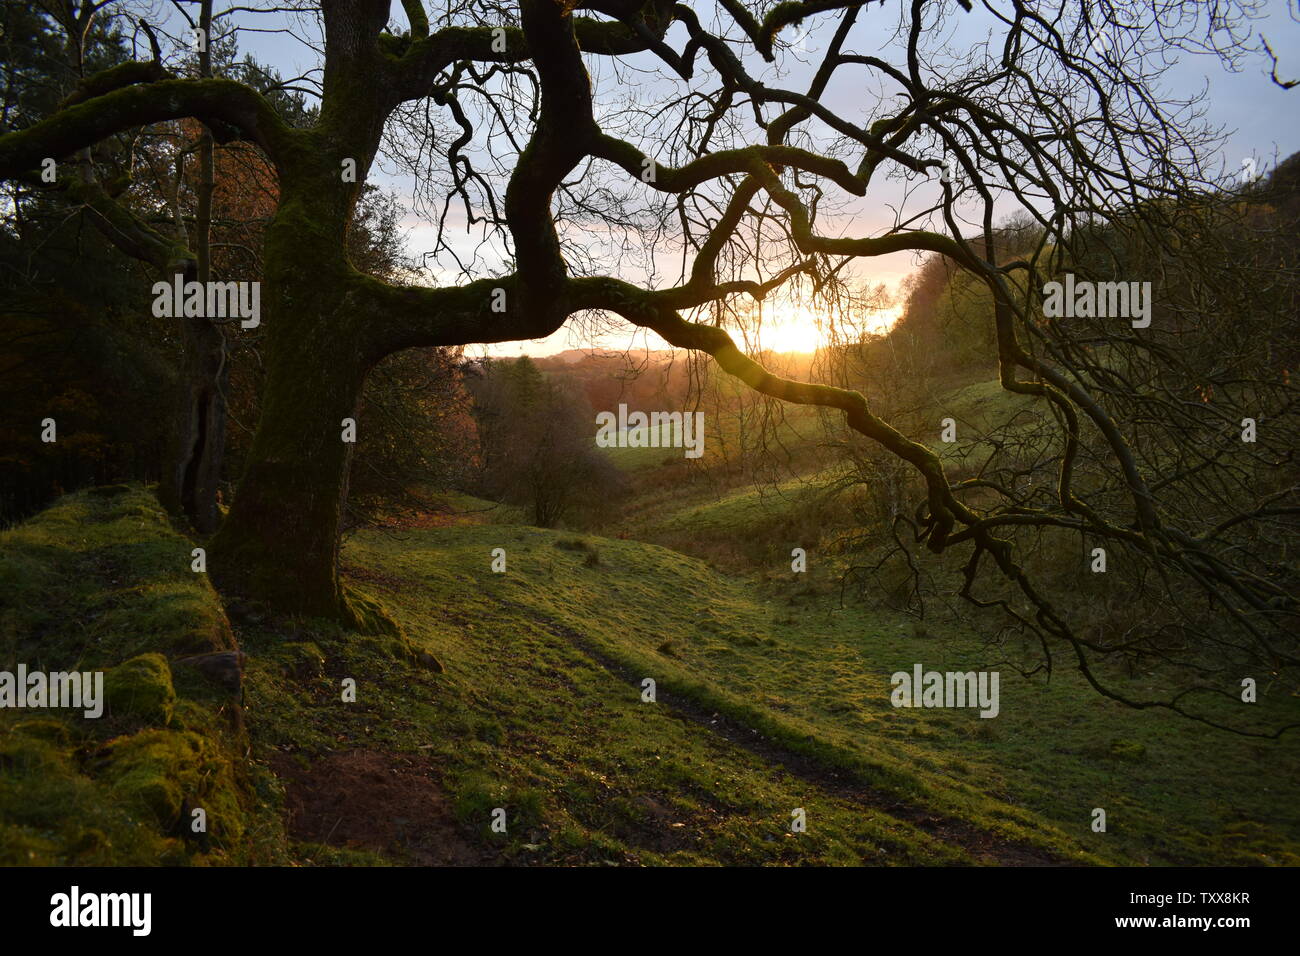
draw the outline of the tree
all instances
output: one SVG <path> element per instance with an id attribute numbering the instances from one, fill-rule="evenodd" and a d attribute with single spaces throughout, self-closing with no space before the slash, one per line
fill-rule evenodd
<path id="1" fill-rule="evenodd" d="M 248 268 L 248 257 L 229 256 L 232 212 L 245 229 L 256 222 L 256 207 L 274 193 L 273 171 L 250 143 L 217 149 L 205 126 L 190 118 L 124 132 L 79 152 L 58 176 L 24 176 L 12 195 L 18 222 L 32 205 L 45 205 L 90 223 L 124 254 L 146 265 L 161 281 L 230 279 L 229 266 Z M 105 3 L 59 4 L 44 12 L 5 2 L 7 59 L 19 66 L 5 74 L 6 127 L 31 123 L 34 103 L 49 101 L 49 109 L 75 104 L 96 92 L 94 74 L 164 76 L 159 38 L 148 24 L 117 15 Z M 210 534 L 218 523 L 217 493 L 224 462 L 231 355 L 224 320 L 187 314 L 174 320 L 177 332 L 163 329 L 161 338 L 177 342 L 177 372 L 167 404 L 172 420 L 162 436 L 167 449 L 160 461 L 159 498 L 201 532 Z M 248 58 L 236 63 L 234 39 L 215 30 L 210 0 L 202 0 L 191 26 L 211 36 L 213 41 L 179 53 L 185 71 L 200 77 L 224 75 L 259 84 L 287 122 L 300 123 L 305 116 L 301 95 L 285 91 L 275 75 Z M 146 37 L 154 59 L 150 64 L 130 63 L 130 32 Z"/>
<path id="2" fill-rule="evenodd" d="M 340 422 L 353 416 L 369 368 L 399 349 L 542 338 L 576 315 L 599 313 L 653 330 L 673 345 L 708 352 L 723 370 L 774 399 L 839 409 L 852 429 L 914 467 L 924 485 L 915 535 L 931 552 L 967 549 L 971 583 L 988 563 L 1014 585 L 1028 612 L 1011 611 L 1048 646 L 1063 647 L 1094 682 L 1090 655 L 1106 651 L 1081 638 L 1025 573 L 1009 534 L 1028 523 L 1128 546 L 1163 573 L 1178 573 L 1229 604 L 1241 651 L 1277 669 L 1295 668 L 1295 581 L 1283 561 L 1263 572 L 1243 565 L 1226 533 L 1260 517 L 1257 499 L 1211 527 L 1195 527 L 1169 509 L 1103 396 L 1143 386 L 1106 377 L 1069 325 L 1040 328 L 1043 262 L 1065 262 L 1086 224 L 1107 221 L 1158 260 L 1176 259 L 1213 220 L 1201 215 L 1224 186 L 1204 164 L 1218 143 L 1197 121 L 1196 102 L 1176 100 L 1159 89 L 1159 58 L 1170 46 L 1238 59 L 1250 52 L 1252 3 L 1200 5 L 1164 0 L 1103 5 L 1063 0 L 1047 14 L 1021 0 L 988 1 L 980 13 L 999 36 L 957 54 L 942 47 L 946 18 L 976 15 L 969 1 L 909 0 L 900 10 L 862 0 L 790 0 L 753 11 L 731 0 L 705 12 L 670 0 L 521 0 L 517 11 L 486 2 L 458 5 L 435 29 L 420 0 L 402 0 L 410 32 L 390 32 L 388 0 L 324 0 L 319 117 L 307 128 L 292 127 L 258 89 L 235 79 L 167 76 L 157 56 L 85 78 L 71 103 L 0 139 L 0 176 L 30 175 L 49 156 L 62 161 L 117 131 L 189 116 L 203 121 L 218 141 L 246 138 L 267 153 L 279 178 L 278 205 L 266 235 L 263 295 L 266 377 L 260 420 L 228 518 L 210 542 L 210 565 L 220 584 L 292 611 L 355 618 L 338 577 L 338 540 L 352 444 L 340 441 Z M 726 327 L 737 299 L 808 287 L 823 308 L 852 308 L 855 293 L 843 270 L 854 260 L 908 250 L 942 254 L 986 285 L 995 304 L 993 338 L 1003 387 L 1038 400 L 1062 437 L 1054 496 L 1029 511 L 1009 488 L 950 481 L 940 454 L 878 416 L 861 392 L 774 376 L 736 347 Z M 445 158 L 445 171 L 424 180 L 431 207 L 464 206 L 467 222 L 509 249 L 508 270 L 495 276 L 467 261 L 458 284 L 405 288 L 365 276 L 346 257 L 346 237 L 354 206 L 388 133 L 403 144 L 396 154 Z M 826 215 L 891 176 L 911 177 L 913 201 L 892 227 L 870 236 L 821 229 Z M 665 85 L 623 105 L 597 100 L 586 64 L 661 66 Z M 1042 256 L 1003 263 L 993 227 L 997 206 L 1022 206 L 1043 229 Z M 797 54 L 781 36 L 802 21 L 826 21 L 827 42 L 800 89 L 783 87 L 779 65 Z M 631 236 L 681 253 L 681 281 L 663 284 L 645 267 L 610 275 Z M 1072 476 L 1085 450 L 1106 459 L 1122 502 L 1095 508 Z M 842 79 L 860 90 L 883 85 L 865 119 L 832 109 L 827 90 Z M 853 52 L 857 27 L 868 37 L 893 29 L 895 59 Z M 1294 406 L 1289 384 L 1259 394 L 1269 416 Z M 1127 330 L 1105 329 L 1110 341 L 1130 340 L 1152 362 L 1174 361 Z M 1268 516 L 1281 521 L 1293 508 L 1272 502 Z M 1188 709 L 1179 699 L 1130 704 Z"/>
<path id="3" fill-rule="evenodd" d="M 0 521 L 18 520 L 57 494 L 83 483 L 117 481 L 129 476 L 158 480 L 159 451 L 168 433 L 159 397 L 170 387 L 168 344 L 159 342 L 138 306 L 142 277 L 59 191 L 14 182 L 6 192 L 8 215 L 0 232 L 0 300 L 3 304 L 0 341 L 0 487 Z M 70 44 L 58 26 L 27 4 L 0 3 L 0 129 L 27 124 L 56 108 L 71 89 L 79 70 L 93 72 L 129 60 L 129 51 L 118 34 L 97 22 L 77 32 L 78 43 Z M 47 443 L 31 424 L 54 417 L 61 440 Z M 122 156 L 120 143 L 98 143 L 96 153 L 105 165 Z"/>
<path id="4" fill-rule="evenodd" d="M 589 514 L 619 496 L 623 489 L 618 470 L 593 445 L 591 427 L 594 417 L 591 407 L 578 390 L 547 378 L 527 355 L 512 362 L 485 362 L 474 391 L 482 453 L 481 486 L 488 497 L 526 507 L 536 525 L 550 528 L 575 510 L 579 497 L 587 499 Z"/>

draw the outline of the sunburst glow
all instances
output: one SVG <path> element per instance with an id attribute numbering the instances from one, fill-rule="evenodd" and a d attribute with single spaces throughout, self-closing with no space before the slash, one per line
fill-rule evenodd
<path id="1" fill-rule="evenodd" d="M 781 352 L 812 353 L 828 346 L 834 341 L 841 342 L 851 341 L 863 334 L 875 334 L 887 331 L 899 317 L 901 309 L 897 307 L 882 308 L 854 318 L 851 325 L 841 324 L 834 329 L 809 310 L 796 306 L 778 306 L 765 309 L 761 322 L 747 323 L 747 334 L 733 333 L 733 338 L 746 343 L 751 350 Z"/>

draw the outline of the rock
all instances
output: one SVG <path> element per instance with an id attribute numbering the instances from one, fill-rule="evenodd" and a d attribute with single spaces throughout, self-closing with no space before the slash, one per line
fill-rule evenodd
<path id="1" fill-rule="evenodd" d="M 174 661 L 173 666 L 194 668 L 206 677 L 234 694 L 240 691 L 242 684 L 242 673 L 245 656 L 241 651 L 224 651 L 181 658 Z"/>
<path id="2" fill-rule="evenodd" d="M 108 742 L 97 756 L 103 780 L 117 799 L 138 812 L 152 815 L 166 832 L 190 821 L 183 814 L 187 807 L 202 807 L 206 812 L 211 835 L 225 841 L 238 839 L 244 830 L 233 766 L 228 756 L 221 751 L 215 740 L 193 732 L 156 729 L 147 729 L 133 735 L 120 737 Z"/>
<path id="3" fill-rule="evenodd" d="M 170 668 L 166 659 L 159 653 L 149 653 L 132 658 L 110 669 L 105 676 L 105 693 L 110 711 L 116 716 L 131 715 L 163 727 L 171 721 L 176 699 Z"/>
<path id="4" fill-rule="evenodd" d="M 438 658 L 427 651 L 417 650 L 414 654 L 415 661 L 422 666 L 436 673 L 444 673 L 444 667 Z"/>
<path id="5" fill-rule="evenodd" d="M 299 681 L 318 680 L 324 676 L 325 657 L 319 647 L 313 642 L 289 642 L 281 646 L 276 653 L 281 671 Z"/>
<path id="6" fill-rule="evenodd" d="M 228 618 L 234 623 L 255 626 L 262 624 L 268 619 L 268 615 L 264 607 L 259 604 L 231 598 L 225 605 Z"/>

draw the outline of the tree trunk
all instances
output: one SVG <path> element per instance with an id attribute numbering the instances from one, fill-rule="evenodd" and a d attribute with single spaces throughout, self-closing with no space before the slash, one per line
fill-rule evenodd
<path id="1" fill-rule="evenodd" d="M 159 494 L 161 502 L 173 513 L 187 517 L 196 531 L 204 535 L 216 531 L 220 521 L 217 498 L 226 442 L 228 371 L 226 365 L 226 346 L 223 332 L 208 317 L 182 317 L 183 361 L 177 391 L 177 407 Z M 214 167 L 214 143 L 210 130 L 202 129 L 198 144 L 199 174 L 195 189 L 197 200 L 194 243 L 197 267 L 192 278 L 205 285 L 212 279 L 211 248 L 212 199 L 215 188 Z M 199 26 L 205 38 L 211 39 L 212 0 L 201 0 Z M 198 76 L 212 77 L 211 44 L 206 41 L 198 56 Z M 185 228 L 180 220 L 175 225 L 183 238 Z M 162 280 L 171 282 L 175 277 L 164 275 Z"/>
<path id="2" fill-rule="evenodd" d="M 183 323 L 184 361 L 175 392 L 177 404 L 159 494 L 160 499 L 172 514 L 185 515 L 198 533 L 209 534 L 218 527 L 217 491 L 225 445 L 227 412 L 226 391 L 228 376 L 224 361 L 224 342 L 221 331 L 205 318 L 180 318 Z"/>
<path id="3" fill-rule="evenodd" d="M 217 493 L 225 447 L 227 411 L 225 394 L 228 376 L 224 366 L 224 343 L 221 332 L 204 318 L 183 318 L 184 361 L 176 389 L 177 403 L 159 495 L 163 503 L 172 513 L 186 517 L 197 532 L 208 535 L 220 524 Z"/>
<path id="4" fill-rule="evenodd" d="M 343 419 L 355 419 L 358 399 L 367 369 L 352 342 L 342 337 L 326 316 L 315 313 L 310 321 L 294 321 L 272 334 L 257 429 L 242 478 L 225 522 L 211 541 L 210 569 L 220 587 L 266 603 L 281 612 L 349 618 L 338 574 L 339 535 L 352 445 L 343 441 Z M 269 321 L 285 323 L 282 311 L 273 308 Z"/>
<path id="5" fill-rule="evenodd" d="M 339 577 L 339 545 L 353 443 L 343 440 L 344 419 L 356 420 L 362 387 L 370 367 L 395 347 L 376 333 L 377 316 L 359 314 L 363 302 L 374 302 L 358 288 L 368 282 L 346 262 L 346 233 L 359 192 L 382 135 L 383 121 L 375 102 L 382 94 L 374 85 L 375 49 L 366 45 L 385 23 L 387 5 L 373 3 L 360 7 L 327 4 L 323 9 L 335 52 L 325 60 L 325 105 L 318 130 L 300 136 L 298 148 L 279 157 L 280 197 L 263 249 L 262 318 L 267 350 L 257 430 L 227 518 L 210 542 L 209 567 L 218 586 L 264 603 L 280 613 L 330 617 L 369 632 L 394 632 L 398 629 L 380 606 L 344 589 Z M 356 176 L 342 175 L 349 164 Z"/>
<path id="6" fill-rule="evenodd" d="M 368 610 L 347 601 L 338 576 L 339 539 L 353 444 L 343 440 L 344 419 L 355 419 L 366 372 L 379 359 L 363 317 L 354 314 L 355 302 L 348 294 L 352 275 L 341 253 L 343 225 L 349 209 L 334 166 L 323 163 L 318 183 L 293 177 L 282 188 L 281 203 L 266 238 L 261 305 L 266 364 L 257 429 L 229 513 L 210 543 L 209 566 L 219 587 L 271 606 L 278 612 L 330 617 L 361 626 Z"/>

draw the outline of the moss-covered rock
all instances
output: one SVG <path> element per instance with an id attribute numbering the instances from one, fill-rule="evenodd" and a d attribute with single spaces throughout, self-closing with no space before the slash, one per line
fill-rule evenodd
<path id="1" fill-rule="evenodd" d="M 45 718 L 0 725 L 0 865 L 139 865 L 157 862 L 163 839 L 152 824 L 141 827 L 139 818 L 124 807 L 79 768 L 74 748 L 67 740 L 67 734 L 52 730 L 57 720 Z"/>
<path id="2" fill-rule="evenodd" d="M 207 578 L 189 571 L 191 541 L 178 533 L 155 497 L 139 485 L 120 485 L 67 495 L 39 514 L 0 533 L 0 629 L 16 660 L 40 660 L 47 669 L 104 671 L 107 720 L 85 720 L 76 712 L 40 713 L 0 708 L 0 865 L 132 866 L 201 863 L 276 863 L 284 860 L 282 819 L 273 805 L 259 798 L 244 759 L 248 741 L 234 686 L 242 660 L 220 600 Z M 206 832 L 195 832 L 192 812 L 204 809 Z"/>
<path id="3" fill-rule="evenodd" d="M 222 651 L 172 660 L 173 673 L 178 677 L 193 675 L 230 694 L 237 695 L 241 690 L 245 655 L 239 651 Z"/>
<path id="4" fill-rule="evenodd" d="M 154 729 L 114 740 L 107 747 L 103 777 L 115 795 L 127 805 L 152 815 L 164 829 L 180 829 L 185 836 L 192 836 L 191 815 L 194 809 L 204 809 L 208 835 L 226 842 L 236 839 L 244 832 L 243 817 L 233 765 L 210 738 L 193 732 Z"/>
<path id="5" fill-rule="evenodd" d="M 228 623 L 215 597 L 204 583 L 186 578 L 155 580 L 132 590 L 128 599 L 104 611 L 100 619 L 101 626 L 121 634 L 134 636 L 126 652 L 154 649 L 173 655 L 194 655 L 233 648 Z"/>
<path id="6" fill-rule="evenodd" d="M 196 787 L 203 746 L 201 737 L 194 733 L 154 730 L 116 739 L 109 744 L 108 763 L 103 776 L 109 783 L 114 794 L 137 809 L 150 812 L 165 827 L 170 828 L 178 822 L 187 788 Z"/>
<path id="7" fill-rule="evenodd" d="M 70 726 L 63 720 L 51 717 L 37 717 L 18 721 L 13 725 L 13 729 L 16 734 L 43 741 L 58 746 L 66 746 L 70 743 L 72 735 Z"/>
<path id="8" fill-rule="evenodd" d="M 404 639 L 403 631 L 386 606 L 378 599 L 349 584 L 344 584 L 343 589 L 347 623 L 363 634 L 385 636 Z"/>
<path id="9" fill-rule="evenodd" d="M 111 669 L 105 676 L 105 691 L 110 711 L 115 716 L 132 716 L 156 725 L 165 726 L 171 721 L 176 701 L 176 695 L 168 662 L 160 653 L 150 653 L 137 656 Z"/>

